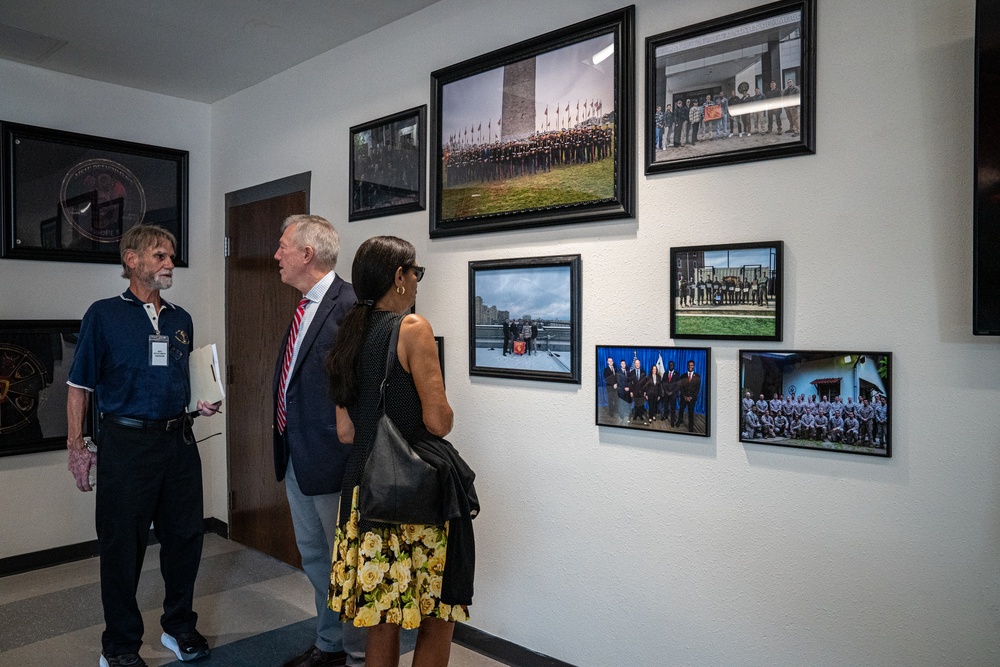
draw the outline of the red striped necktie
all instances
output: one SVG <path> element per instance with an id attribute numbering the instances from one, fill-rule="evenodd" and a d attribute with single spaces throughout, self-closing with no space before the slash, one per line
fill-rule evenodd
<path id="1" fill-rule="evenodd" d="M 287 382 L 290 371 L 295 344 L 306 306 L 310 301 L 306 298 L 302 298 L 295 313 L 291 326 L 285 351 L 279 383 L 277 413 L 277 424 L 279 433 L 284 434 L 287 422 L 286 407 L 286 394 Z"/>

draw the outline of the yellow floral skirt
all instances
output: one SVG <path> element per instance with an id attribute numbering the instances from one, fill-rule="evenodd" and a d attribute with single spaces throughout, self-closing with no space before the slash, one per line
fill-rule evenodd
<path id="1" fill-rule="evenodd" d="M 341 621 L 352 619 L 355 627 L 369 627 L 382 623 L 396 623 L 407 629 L 418 628 L 423 618 L 439 618 L 450 621 L 468 621 L 468 607 L 444 604 L 440 600 L 447 547 L 448 523 L 443 526 L 400 524 L 359 534 L 358 487 L 354 487 L 349 523 L 338 527 L 334 544 L 328 603 L 330 609 L 340 614 Z"/>

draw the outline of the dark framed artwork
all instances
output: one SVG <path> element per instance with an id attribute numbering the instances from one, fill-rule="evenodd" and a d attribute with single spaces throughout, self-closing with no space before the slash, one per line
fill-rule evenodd
<path id="1" fill-rule="evenodd" d="M 782 262 L 783 244 L 780 240 L 767 242 L 679 247 L 670 249 L 671 284 L 670 329 L 672 338 L 778 341 L 782 340 Z"/>
<path id="2" fill-rule="evenodd" d="M 444 342 L 444 336 L 434 336 L 435 339 L 443 381 L 444 381 L 445 371 Z"/>
<path id="3" fill-rule="evenodd" d="M 470 375 L 517 378 L 581 384 L 581 255 L 567 255 L 469 262 L 469 357 Z"/>
<path id="4" fill-rule="evenodd" d="M 977 335 L 1000 335 L 1000 131 L 993 112 L 1000 103 L 1000 4 L 983 0 L 978 0 L 976 20 L 975 117 L 974 163 L 975 167 L 973 275 L 973 333 Z"/>
<path id="5" fill-rule="evenodd" d="M 630 6 L 431 73 L 431 159 L 430 237 L 439 237 L 633 216 L 635 193 L 633 98 L 634 94 L 634 6 Z"/>
<path id="6" fill-rule="evenodd" d="M 65 449 L 67 436 L 66 408 L 68 391 L 66 382 L 76 348 L 80 325 L 80 320 L 30 320 L 20 321 L 0 320 L 0 456 Z M 93 422 L 93 406 L 91 400 L 83 433 L 90 436 Z"/>
<path id="7" fill-rule="evenodd" d="M 119 241 L 124 232 L 139 223 L 156 224 L 170 231 L 177 240 L 174 263 L 178 266 L 188 266 L 188 153 L 184 151 L 54 130 L 3 121 L 0 125 L 2 136 L 2 237 L 0 256 L 10 258 L 115 264 L 120 262 Z"/>
<path id="8" fill-rule="evenodd" d="M 739 406 L 740 441 L 746 442 L 890 457 L 892 433 L 891 353 L 884 352 L 848 351 L 799 351 L 741 350 L 739 368 L 740 393 Z"/>
<path id="9" fill-rule="evenodd" d="M 600 346 L 596 348 L 596 388 L 595 419 L 597 425 L 708 437 L 710 433 L 711 413 L 711 348 L 616 346 Z"/>
<path id="10" fill-rule="evenodd" d="M 646 41 L 645 168 L 646 174 L 815 153 L 816 83 L 815 0 L 785 0 L 649 37 Z"/>
<path id="11" fill-rule="evenodd" d="M 426 147 L 426 104 L 350 128 L 350 200 L 349 221 L 354 221 L 425 209 Z"/>

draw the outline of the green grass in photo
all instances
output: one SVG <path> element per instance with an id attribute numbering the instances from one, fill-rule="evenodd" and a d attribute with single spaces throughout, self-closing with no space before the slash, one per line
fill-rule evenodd
<path id="1" fill-rule="evenodd" d="M 614 178 L 614 159 L 607 158 L 594 163 L 556 167 L 551 171 L 478 184 L 469 184 L 454 188 L 444 187 L 442 195 L 442 219 L 446 220 L 553 206 L 612 199 L 615 195 Z"/>
<path id="2" fill-rule="evenodd" d="M 714 317 L 710 316 L 676 316 L 676 334 L 709 335 L 716 336 L 720 335 L 737 336 L 772 337 L 775 335 L 775 322 L 773 317 L 769 318 Z"/>

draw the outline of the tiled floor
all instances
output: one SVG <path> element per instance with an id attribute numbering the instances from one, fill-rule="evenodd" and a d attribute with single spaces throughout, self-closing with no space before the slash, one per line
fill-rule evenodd
<path id="1" fill-rule="evenodd" d="M 98 662 L 103 623 L 100 603 L 98 561 L 94 558 L 0 579 L 0 667 L 94 667 Z M 199 629 L 215 648 L 313 617 L 313 592 L 304 574 L 285 564 L 212 534 L 206 536 L 194 607 L 199 614 Z M 147 551 L 138 597 L 146 629 L 141 655 L 151 667 L 157 667 L 175 661 L 174 655 L 159 645 L 159 619 L 163 585 L 158 572 L 159 550 L 155 545 Z M 452 667 L 497 667 L 502 664 L 454 644 L 451 662 Z M 410 667 L 413 653 L 403 655 L 400 665 Z"/>

